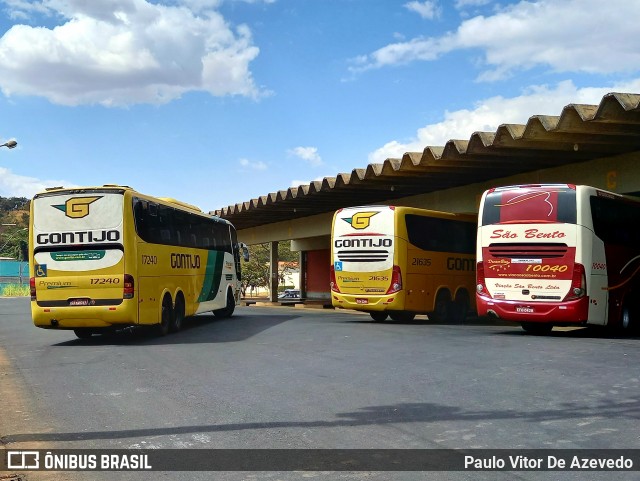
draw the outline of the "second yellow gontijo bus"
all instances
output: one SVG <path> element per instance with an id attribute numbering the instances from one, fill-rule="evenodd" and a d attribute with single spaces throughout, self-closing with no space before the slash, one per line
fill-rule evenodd
<path id="1" fill-rule="evenodd" d="M 403 321 L 412 320 L 416 314 L 428 314 L 430 319 L 438 321 L 464 319 L 469 311 L 474 309 L 476 216 L 433 211 L 409 207 L 379 206 L 365 206 L 341 209 L 334 214 L 331 241 L 332 245 L 331 286 L 332 306 L 368 312 L 375 321 L 383 321 L 389 316 L 394 320 Z"/>
<path id="2" fill-rule="evenodd" d="M 491 315 L 520 323 L 526 331 L 547 332 L 555 325 L 577 325 L 588 324 L 614 326 L 629 330 L 637 320 L 640 286 L 640 201 L 592 187 L 566 184 L 501 186 L 484 192 L 480 205 L 477 250 L 477 302 L 479 315 Z"/>
<path id="3" fill-rule="evenodd" d="M 72 329 L 81 338 L 118 327 L 146 325 L 154 326 L 161 335 L 181 329 L 184 317 L 212 310 L 217 317 L 228 317 L 233 313 L 240 290 L 240 252 L 247 248 L 238 243 L 234 227 L 227 221 L 206 215 L 195 207 L 170 199 L 147 196 L 125 186 L 109 186 L 78 188 L 55 188 L 36 195 L 31 202 L 30 246 L 31 308 L 33 321 L 36 326 L 48 329 Z"/>

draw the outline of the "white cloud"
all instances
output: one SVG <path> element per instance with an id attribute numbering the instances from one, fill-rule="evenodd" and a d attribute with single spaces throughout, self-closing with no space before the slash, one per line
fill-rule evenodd
<path id="1" fill-rule="evenodd" d="M 244 170 L 249 170 L 262 171 L 267 170 L 268 167 L 267 164 L 262 161 L 257 161 L 253 162 L 248 160 L 244 158 L 239 160 L 239 164 L 241 165 Z"/>
<path id="2" fill-rule="evenodd" d="M 488 67 L 478 76 L 482 80 L 494 80 L 510 75 L 511 71 L 542 65 L 559 72 L 571 71 L 603 74 L 636 71 L 640 62 L 640 37 L 637 33 L 637 19 L 640 14 L 640 2 L 629 2 L 625 0 L 612 0 L 604 4 L 600 0 L 542 0 L 535 2 L 524 1 L 507 7 L 492 16 L 477 16 L 461 23 L 457 30 L 440 37 L 421 37 L 388 45 L 368 54 L 354 59 L 351 71 L 356 72 L 416 61 L 433 61 L 447 53 L 459 50 L 471 50 L 480 49 L 483 53 L 483 63 Z"/>
<path id="3" fill-rule="evenodd" d="M 562 108 L 571 103 L 599 104 L 605 94 L 612 92 L 633 92 L 640 91 L 640 78 L 623 84 L 599 88 L 576 88 L 571 81 L 562 82 L 553 88 L 542 86 L 531 87 L 520 96 L 512 98 L 497 96 L 477 102 L 473 109 L 445 112 L 443 121 L 420 128 L 412 139 L 405 141 L 392 140 L 369 154 L 368 159 L 370 163 L 379 163 L 388 158 L 400 158 L 405 152 L 421 152 L 428 146 L 443 146 L 448 140 L 455 139 L 468 140 L 475 131 L 485 131 L 494 132 L 500 124 L 515 123 L 525 124 L 532 115 L 560 115 Z"/>
<path id="4" fill-rule="evenodd" d="M 43 180 L 31 177 L 24 176 L 12 173 L 9 169 L 0 167 L 0 196 L 5 197 L 21 197 L 32 198 L 35 194 L 43 191 L 47 188 L 56 186 L 75 187 L 77 186 L 67 181 L 59 180 Z"/>
<path id="5" fill-rule="evenodd" d="M 0 87 L 5 95 L 32 95 L 45 97 L 54 103 L 66 105 L 95 104 L 118 106 L 140 103 L 160 104 L 168 102 L 190 91 L 203 91 L 215 96 L 237 95 L 255 98 L 269 94 L 255 85 L 249 66 L 260 52 L 253 44 L 250 29 L 242 24 L 233 30 L 218 12 L 210 8 L 219 2 L 208 0 L 189 0 L 177 6 L 155 4 L 145 0 L 112 0 L 108 2 L 89 2 L 82 0 L 48 0 L 26 3 L 30 8 L 20 8 L 23 2 L 12 1 L 14 15 L 32 13 L 37 5 L 66 20 L 54 28 L 14 25 L 0 39 Z"/>
<path id="6" fill-rule="evenodd" d="M 426 0 L 421 2 L 416 0 L 414 0 L 404 4 L 404 7 L 411 11 L 418 13 L 422 18 L 429 19 L 433 19 L 439 17 L 441 13 L 440 9 L 436 0 Z"/>
<path id="7" fill-rule="evenodd" d="M 324 164 L 320 156 L 316 147 L 303 147 L 299 146 L 301 147 L 296 147 L 288 151 L 289 154 L 302 159 L 306 161 L 309 165 L 314 166 L 320 166 Z"/>

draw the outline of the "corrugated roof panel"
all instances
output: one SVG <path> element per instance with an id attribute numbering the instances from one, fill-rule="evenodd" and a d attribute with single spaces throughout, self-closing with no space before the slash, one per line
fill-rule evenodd
<path id="1" fill-rule="evenodd" d="M 474 132 L 468 140 L 451 139 L 443 146 L 426 146 L 422 152 L 407 152 L 399 159 L 393 158 L 332 177 L 269 194 L 249 201 L 225 207 L 212 213 L 229 220 L 240 229 L 333 211 L 341 207 L 367 204 L 406 196 L 431 192 L 514 174 L 640 150 L 640 94 L 628 93 L 609 93 L 603 97 L 599 105 L 570 104 L 564 107 L 560 115 L 534 115 L 524 124 L 502 124 L 493 132 Z"/>

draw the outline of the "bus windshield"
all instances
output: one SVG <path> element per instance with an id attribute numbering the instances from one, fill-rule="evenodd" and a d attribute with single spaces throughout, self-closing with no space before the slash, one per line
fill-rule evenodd
<path id="1" fill-rule="evenodd" d="M 487 194 L 483 208 L 483 213 L 480 221 L 481 225 L 517 223 L 544 223 L 548 222 L 576 224 L 576 193 L 575 189 L 566 185 L 560 186 L 524 186 L 517 188 L 511 187 L 507 189 L 498 188 Z"/>

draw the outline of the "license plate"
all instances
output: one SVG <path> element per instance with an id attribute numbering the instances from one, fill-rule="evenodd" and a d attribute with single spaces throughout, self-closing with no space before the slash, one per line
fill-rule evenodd
<path id="1" fill-rule="evenodd" d="M 534 309 L 530 307 L 516 307 L 516 312 L 523 313 L 533 313 L 534 311 Z"/>
<path id="2" fill-rule="evenodd" d="M 90 302 L 90 300 L 86 298 L 81 298 L 79 299 L 72 299 L 69 301 L 69 305 L 72 306 L 88 306 Z"/>
<path id="3" fill-rule="evenodd" d="M 364 298 L 356 298 L 356 304 L 368 304 L 368 299 Z"/>

